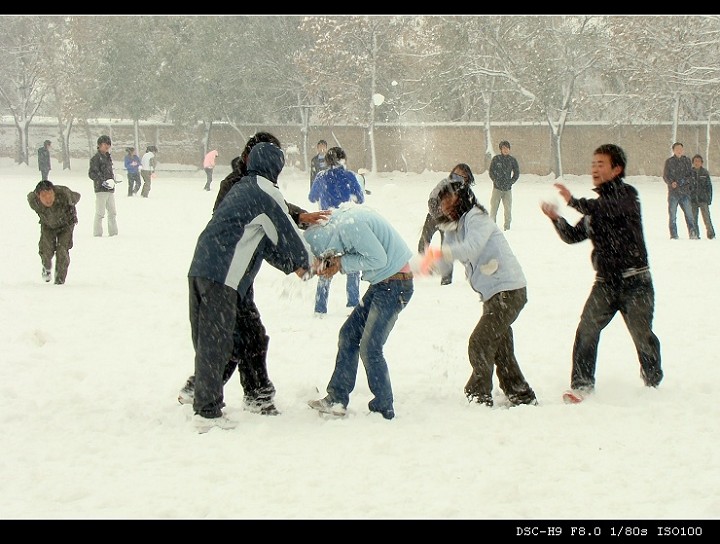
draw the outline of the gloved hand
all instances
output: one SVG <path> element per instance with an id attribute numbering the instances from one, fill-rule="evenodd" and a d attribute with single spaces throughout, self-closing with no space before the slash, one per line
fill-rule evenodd
<path id="1" fill-rule="evenodd" d="M 340 271 L 341 265 L 339 256 L 332 256 L 316 260 L 314 264 L 314 270 L 317 275 L 326 278 L 330 278 Z"/>
<path id="2" fill-rule="evenodd" d="M 102 183 L 102 187 L 106 188 L 107 189 L 114 189 L 115 187 L 115 181 L 112 179 L 107 179 Z"/>

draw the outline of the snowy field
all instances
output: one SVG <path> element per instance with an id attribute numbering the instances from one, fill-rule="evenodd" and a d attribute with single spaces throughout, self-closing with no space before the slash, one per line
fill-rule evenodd
<path id="1" fill-rule="evenodd" d="M 235 376 L 225 388 L 228 415 L 240 421 L 237 429 L 197 434 L 191 426 L 192 407 L 177 404 L 177 392 L 193 369 L 186 276 L 197 237 L 208 220 L 220 181 L 230 171 L 227 164 L 217 168 L 212 192 L 204 192 L 205 172 L 160 172 L 148 199 L 127 198 L 125 183 L 117 188 L 119 237 L 92 237 L 94 195 L 85 160 L 65 171 L 54 161 L 50 179 L 82 193 L 66 285 L 44 284 L 37 249 L 39 225 L 25 198 L 40 178 L 35 166 L 18 166 L 2 158 L 0 216 L 4 255 L 0 267 L 0 429 L 4 438 L 0 478 L 0 518 L 8 519 L 663 519 L 710 520 L 720 518 L 720 467 L 718 463 L 720 404 L 716 388 L 720 380 L 718 325 L 720 241 L 689 240 L 679 211 L 680 241 L 668 239 L 666 189 L 660 178 L 629 177 L 640 192 L 656 297 L 655 330 L 661 343 L 665 379 L 657 390 L 643 387 L 635 351 L 621 317 L 617 315 L 600 338 L 596 394 L 581 405 L 563 405 L 560 394 L 569 386 L 571 348 L 578 319 L 593 279 L 589 243 L 564 245 L 538 206 L 542 199 L 557 199 L 552 179 L 523 174 L 514 189 L 513 227 L 506 235 L 528 278 L 528 303 L 514 327 L 517 358 L 541 405 L 508 408 L 468 405 L 462 389 L 470 373 L 466 350 L 468 336 L 481 314 L 482 305 L 456 262 L 453 284 L 441 287 L 438 277 L 415 278 L 415 294 L 385 346 L 395 397 L 396 418 L 390 422 L 366 409 L 371 396 L 361 367 L 345 420 L 325 420 L 305 404 L 323 395 L 334 365 L 338 329 L 346 316 L 343 276 L 334 279 L 326 318 L 313 317 L 314 280 L 305 283 L 264 264 L 255 283 L 256 300 L 270 337 L 269 372 L 276 386 L 279 417 L 265 417 L 243 411 L 240 381 Z M 446 172 L 406 173 L 369 174 L 367 203 L 390 219 L 415 251 L 430 191 Z M 307 174 L 287 167 L 279 181 L 287 200 L 310 209 Z M 576 196 L 592 196 L 590 176 L 569 176 L 564 180 Z M 475 192 L 487 207 L 491 189 L 487 173 L 476 173 Z M 720 210 L 713 204 L 716 227 L 720 227 Z"/>

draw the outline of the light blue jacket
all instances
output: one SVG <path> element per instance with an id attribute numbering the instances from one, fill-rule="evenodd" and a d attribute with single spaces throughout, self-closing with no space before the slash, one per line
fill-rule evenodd
<path id="1" fill-rule="evenodd" d="M 379 213 L 365 205 L 361 206 L 353 203 L 347 203 L 334 210 L 327 224 L 311 226 L 303 232 L 315 256 L 341 255 L 341 265 L 343 273 L 362 272 L 362 279 L 374 285 L 400 271 L 408 262 L 413 253 L 395 228 Z"/>
<path id="2" fill-rule="evenodd" d="M 528 285 L 521 267 L 502 232 L 488 214 L 477 207 L 473 207 L 456 222 L 439 225 L 444 231 L 443 249 L 449 249 L 454 260 L 460 261 L 465 266 L 466 276 L 472 288 L 479 293 L 484 302 L 499 292 L 519 289 Z"/>

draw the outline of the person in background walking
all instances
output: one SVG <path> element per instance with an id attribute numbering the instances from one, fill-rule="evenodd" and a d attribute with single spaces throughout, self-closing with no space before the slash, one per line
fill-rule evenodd
<path id="1" fill-rule="evenodd" d="M 427 248 L 430 244 L 435 232 L 440 232 L 440 240 L 442 245 L 444 238 L 444 231 L 438 228 L 437 222 L 433 213 L 428 212 L 422 230 L 420 239 L 418 243 L 418 253 L 424 255 Z M 475 181 L 470 167 L 464 163 L 458 163 L 451 171 L 449 177 L 463 182 L 470 186 L 474 185 Z M 441 276 L 441 285 L 448 285 L 452 283 L 453 267 L 451 263 L 447 268 L 447 272 Z M 435 193 L 431 192 L 428 204 L 430 206 L 439 206 L 439 202 Z M 434 213 L 439 212 L 439 209 L 433 209 Z"/>
<path id="2" fill-rule="evenodd" d="M 327 167 L 325 157 L 328 147 L 326 140 L 319 140 L 316 146 L 317 154 L 311 159 L 310 170 L 310 187 L 312 190 L 312 185 L 316 175 Z"/>
<path id="3" fill-rule="evenodd" d="M 115 198 L 115 178 L 111 156 L 109 151 L 112 145 L 110 137 L 102 134 L 97 141 L 97 152 L 90 160 L 88 175 L 93 182 L 96 197 L 95 204 L 95 213 L 93 227 L 93 235 L 100 238 L 103 234 L 103 220 L 107 210 L 108 218 L 108 236 L 114 236 L 118 234 L 117 216 Z"/>
<path id="4" fill-rule="evenodd" d="M 500 202 L 502 201 L 504 214 L 504 230 L 506 231 L 510 229 L 512 217 L 512 187 L 518 179 L 520 174 L 519 166 L 517 161 L 510 153 L 511 146 L 509 142 L 505 140 L 499 143 L 500 154 L 494 156 L 489 167 L 489 176 L 493 182 L 493 186 L 490 203 L 490 217 L 497 223 L 497 215 Z"/>
<path id="5" fill-rule="evenodd" d="M 76 205 L 80 199 L 81 195 L 65 186 L 55 185 L 48 180 L 42 180 L 36 185 L 35 190 L 26 195 L 30 207 L 38 214 L 41 227 L 39 246 L 39 253 L 42 263 L 42 277 L 45 282 L 49 282 L 51 278 L 52 260 L 55 256 L 55 284 L 60 285 L 65 283 L 70 261 L 69 251 L 73 246 L 73 233 L 75 225 L 78 223 Z"/>
<path id="6" fill-rule="evenodd" d="M 663 377 L 659 340 L 652 330 L 655 296 L 643 230 L 641 208 L 638 191 L 624 181 L 627 160 L 624 151 L 615 144 L 603 144 L 594 151 L 591 169 L 593 185 L 598 199 L 575 198 L 563 183 L 554 184 L 567 205 L 583 215 L 573 227 L 559 213 L 556 205 L 548 202 L 541 203 L 541 210 L 551 221 L 562 241 L 572 245 L 590 238 L 593 246 L 591 260 L 596 273 L 595 281 L 584 306 L 576 332 L 572 356 L 571 389 L 564 393 L 563 400 L 567 403 L 578 403 L 594 392 L 596 366 L 600 334 L 618 312 L 622 315 L 636 349 L 643 381 L 646 387 L 658 387 Z"/>
<path id="7" fill-rule="evenodd" d="M 494 407 L 492 379 L 494 372 L 510 406 L 524 405 L 537 405 L 536 395 L 523 375 L 514 352 L 514 342 L 512 326 L 527 303 L 527 282 L 521 267 L 502 232 L 477 199 L 469 185 L 460 180 L 446 178 L 440 182 L 433 193 L 436 202 L 430 201 L 428 207 L 435 217 L 440 229 L 445 230 L 445 240 L 442 249 L 442 259 L 436 263 L 440 273 L 456 259 L 465 265 L 466 276 L 473 290 L 479 293 L 483 305 L 482 316 L 468 339 L 468 355 L 472 373 L 463 390 L 468 402 Z"/>
<path id="8" fill-rule="evenodd" d="M 127 172 L 128 190 L 128 197 L 135 195 L 140 190 L 141 184 L 140 168 L 141 164 L 141 160 L 135 152 L 135 147 L 126 147 L 126 154 L 124 161 L 125 168 Z"/>
<path id="9" fill-rule="evenodd" d="M 143 186 L 141 192 L 141 196 L 144 198 L 148 198 L 151 187 L 151 183 L 155 176 L 157 147 L 153 145 L 146 146 L 146 151 L 141 160 L 141 173 L 143 181 Z"/>
<path id="10" fill-rule="evenodd" d="M 50 150 L 52 143 L 50 140 L 45 140 L 43 146 L 39 148 L 37 152 L 38 160 L 38 167 L 41 174 L 41 180 L 47 180 L 49 173 L 51 169 L 51 163 Z"/>
<path id="11" fill-rule="evenodd" d="M 706 230 L 706 235 L 708 239 L 715 239 L 715 232 L 711 220 L 710 207 L 712 200 L 713 193 L 712 186 L 712 181 L 708 170 L 703 167 L 703 157 L 697 153 L 692 159 L 693 170 L 692 171 L 692 181 L 693 179 L 691 200 L 693 215 L 693 219 L 696 225 L 698 237 L 700 228 L 699 221 L 699 213 L 701 213 Z"/>
<path id="12" fill-rule="evenodd" d="M 684 155 L 684 147 L 682 143 L 676 141 L 672 147 L 673 154 L 665 161 L 663 174 L 663 178 L 668 188 L 668 203 L 669 229 L 671 239 L 678 239 L 678 233 L 676 219 L 678 205 L 682 209 L 690 239 L 698 239 L 698 230 L 693 218 L 691 196 L 692 164 L 689 158 Z"/>
<path id="13" fill-rule="evenodd" d="M 203 163 L 203 167 L 206 174 L 206 183 L 203 190 L 209 191 L 211 190 L 211 186 L 213 175 L 213 171 L 216 164 L 216 160 L 219 155 L 218 150 L 211 150 L 205 155 Z"/>
<path id="14" fill-rule="evenodd" d="M 328 150 L 325 156 L 327 168 L 319 172 L 312 184 L 308 198 L 310 202 L 319 202 L 322 210 L 336 209 L 345 203 L 353 203 L 362 204 L 365 200 L 364 192 L 355 173 L 345 168 L 346 160 L 346 153 L 341 147 L 333 147 Z M 322 316 L 327 314 L 327 304 L 332 277 L 319 276 L 316 291 L 314 310 L 316 316 Z M 360 288 L 360 271 L 346 273 L 346 307 L 352 308 L 359 304 Z"/>

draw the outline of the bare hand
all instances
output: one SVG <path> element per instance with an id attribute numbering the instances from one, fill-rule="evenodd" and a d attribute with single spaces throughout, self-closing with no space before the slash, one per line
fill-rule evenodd
<path id="1" fill-rule="evenodd" d="M 541 209 L 544 214 L 552 220 L 557 220 L 560 216 L 557 207 L 554 203 L 543 201 L 541 204 Z"/>
<path id="2" fill-rule="evenodd" d="M 570 191 L 564 184 L 560 183 L 554 183 L 554 187 L 558 189 L 560 196 L 564 199 L 566 203 L 571 199 L 572 195 Z"/>
<path id="3" fill-rule="evenodd" d="M 330 210 L 320 210 L 322 211 L 300 213 L 298 216 L 299 221 L 306 224 L 311 225 L 322 223 L 326 222 L 330 217 L 332 213 Z"/>
<path id="4" fill-rule="evenodd" d="M 313 265 L 313 268 L 316 274 L 326 279 L 331 278 L 340 271 L 341 265 L 339 256 L 334 256 L 330 257 L 327 257 L 323 259 L 316 259 Z"/>

